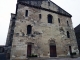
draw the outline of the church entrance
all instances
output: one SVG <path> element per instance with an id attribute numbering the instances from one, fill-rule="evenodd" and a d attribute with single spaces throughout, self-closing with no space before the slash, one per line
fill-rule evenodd
<path id="1" fill-rule="evenodd" d="M 56 50 L 56 45 L 50 45 L 50 57 L 57 57 Z"/>
<path id="2" fill-rule="evenodd" d="M 73 57 L 72 52 L 71 46 L 69 46 L 70 56 Z"/>
<path id="3" fill-rule="evenodd" d="M 27 57 L 31 56 L 32 45 L 28 45 L 27 48 Z"/>

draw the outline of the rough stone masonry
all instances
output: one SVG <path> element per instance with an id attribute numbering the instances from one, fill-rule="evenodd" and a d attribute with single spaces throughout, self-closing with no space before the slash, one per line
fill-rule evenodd
<path id="1" fill-rule="evenodd" d="M 72 55 L 73 53 L 76 56 L 78 56 L 79 53 L 77 45 L 76 38 L 74 33 L 74 29 L 73 29 L 71 17 L 73 17 L 70 14 L 61 8 L 53 2 L 49 0 L 40 0 L 42 1 L 34 0 L 36 1 L 28 0 L 19 0 L 17 1 L 16 10 L 16 14 L 11 14 L 11 18 L 10 22 L 9 31 L 8 33 L 6 45 L 9 46 L 9 50 L 10 51 L 6 52 L 10 54 L 10 60 L 24 60 L 28 58 L 29 57 L 35 57 L 33 56 L 38 57 L 68 57 Z"/>

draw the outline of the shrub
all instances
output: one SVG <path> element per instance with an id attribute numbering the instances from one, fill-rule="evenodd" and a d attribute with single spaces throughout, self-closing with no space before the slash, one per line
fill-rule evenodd
<path id="1" fill-rule="evenodd" d="M 76 55 L 76 52 L 73 52 L 72 55 Z"/>
<path id="2" fill-rule="evenodd" d="M 36 57 L 38 56 L 33 54 L 31 55 L 27 57 Z"/>

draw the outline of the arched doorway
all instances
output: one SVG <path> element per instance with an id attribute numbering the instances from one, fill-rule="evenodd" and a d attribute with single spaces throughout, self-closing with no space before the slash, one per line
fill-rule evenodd
<path id="1" fill-rule="evenodd" d="M 56 49 L 56 45 L 54 40 L 50 40 L 50 45 L 49 43 L 50 49 L 50 57 L 57 57 Z"/>
<path id="2" fill-rule="evenodd" d="M 69 46 L 69 48 L 70 56 L 73 57 L 72 50 L 71 46 Z"/>
<path id="3" fill-rule="evenodd" d="M 30 57 L 32 53 L 32 47 L 33 43 L 29 42 L 27 44 L 27 57 Z"/>

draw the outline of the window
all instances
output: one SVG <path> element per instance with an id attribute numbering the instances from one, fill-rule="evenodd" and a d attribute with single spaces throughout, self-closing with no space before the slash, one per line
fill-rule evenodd
<path id="1" fill-rule="evenodd" d="M 42 17 L 40 13 L 39 15 L 39 19 L 43 18 Z"/>
<path id="2" fill-rule="evenodd" d="M 60 18 L 58 18 L 58 22 L 60 23 Z"/>
<path id="3" fill-rule="evenodd" d="M 27 18 L 28 14 L 28 10 L 27 9 L 25 15 Z"/>
<path id="4" fill-rule="evenodd" d="M 48 17 L 48 23 L 52 23 L 52 17 L 53 19 L 52 15 L 49 14 Z"/>
<path id="5" fill-rule="evenodd" d="M 48 2 L 48 6 L 50 6 L 50 2 Z"/>
<path id="6" fill-rule="evenodd" d="M 70 38 L 70 34 L 68 30 L 67 33 L 67 38 Z"/>
<path id="7" fill-rule="evenodd" d="M 69 48 L 70 55 L 72 55 L 72 50 L 70 45 Z"/>
<path id="8" fill-rule="evenodd" d="M 67 26 L 69 26 L 69 22 L 67 20 Z"/>
<path id="9" fill-rule="evenodd" d="M 31 34 L 32 28 L 31 24 L 30 26 L 29 24 L 27 27 L 27 34 Z"/>
<path id="10" fill-rule="evenodd" d="M 0 53 L 4 53 L 4 48 L 2 47 L 0 47 Z"/>

